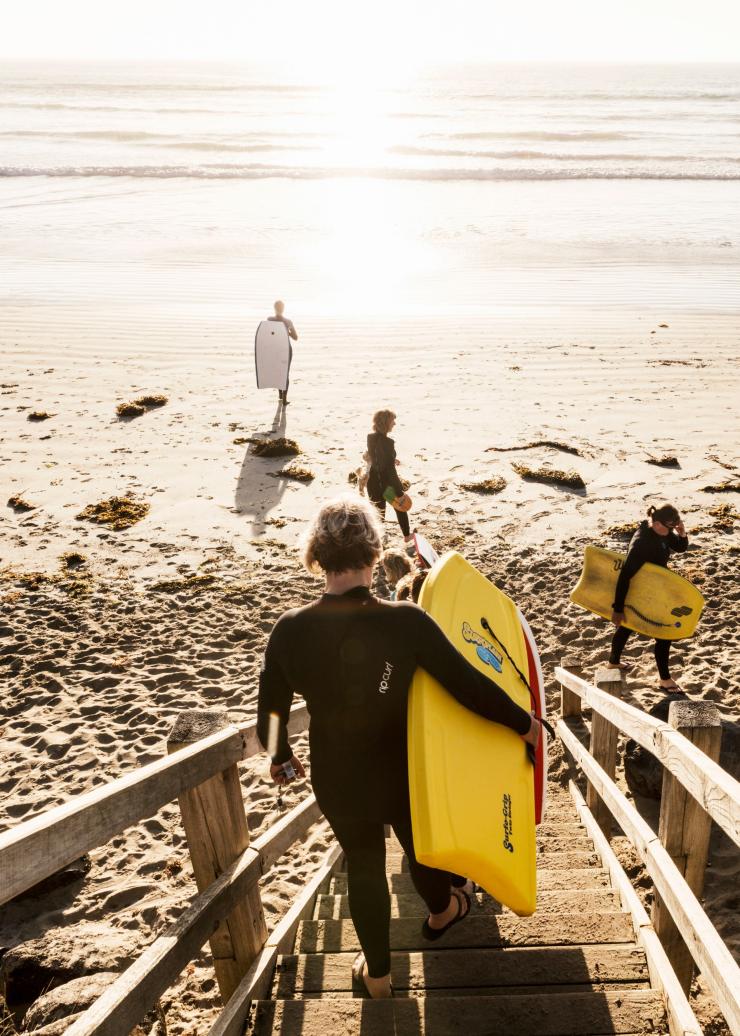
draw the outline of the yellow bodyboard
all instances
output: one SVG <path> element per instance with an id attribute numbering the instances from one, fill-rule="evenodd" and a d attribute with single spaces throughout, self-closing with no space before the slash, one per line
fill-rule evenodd
<path id="1" fill-rule="evenodd" d="M 690 637 L 695 631 L 705 603 L 703 596 L 689 581 L 664 567 L 648 563 L 640 568 L 630 582 L 624 609 L 626 627 L 644 635 L 661 639 L 674 640 Z M 612 608 L 618 577 L 627 556 L 592 545 L 585 547 L 583 571 L 571 595 L 571 601 L 581 607 L 605 618 L 611 618 Z"/>
<path id="2" fill-rule="evenodd" d="M 409 783 L 415 853 L 420 862 L 436 868 L 449 870 L 473 879 L 493 897 L 520 915 L 532 914 L 536 906 L 536 859 L 534 770 L 521 737 L 509 729 L 481 717 L 462 706 L 427 673 L 418 668 L 411 685 L 408 714 Z M 481 619 L 485 621 L 524 675 L 528 672 L 526 646 L 515 604 L 455 551 L 438 560 L 424 583 L 419 603 L 436 621 L 451 641 L 472 664 L 499 684 L 519 706 L 530 710 L 530 693 Z"/>

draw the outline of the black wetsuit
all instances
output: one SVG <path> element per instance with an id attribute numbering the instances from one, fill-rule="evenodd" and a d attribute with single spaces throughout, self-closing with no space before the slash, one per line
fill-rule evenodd
<path id="1" fill-rule="evenodd" d="M 373 432 L 367 435 L 367 449 L 370 460 L 367 488 L 368 497 L 379 510 L 381 517 L 385 517 L 386 503 L 383 494 L 387 487 L 392 487 L 397 496 L 401 496 L 404 492 L 396 467 L 395 441 L 382 432 Z M 410 527 L 408 513 L 394 510 L 401 530 L 405 537 L 410 536 Z"/>
<path id="2" fill-rule="evenodd" d="M 288 377 L 285 390 L 279 390 L 279 399 L 284 402 L 287 402 L 287 395 L 289 384 L 289 376 L 293 353 L 292 345 L 290 339 L 297 341 L 298 337 L 293 324 L 291 320 L 282 316 L 272 316 L 267 318 L 269 321 L 280 322 L 284 324 L 288 332 L 289 338 L 289 352 Z"/>
<path id="3" fill-rule="evenodd" d="M 409 686 L 417 665 L 425 669 L 465 706 L 522 734 L 530 728 L 530 717 L 495 684 L 464 659 L 431 618 L 414 604 L 378 601 L 362 586 L 341 595 L 325 595 L 313 604 L 283 614 L 270 635 L 260 680 L 257 729 L 263 746 L 267 744 L 270 714 L 278 715 L 279 731 L 272 762 L 281 763 L 292 757 L 285 728 L 294 692 L 304 696 L 310 716 L 311 781 L 318 801 L 347 855 L 350 911 L 372 976 L 384 976 L 390 969 L 389 930 L 390 902 L 385 874 L 384 823 L 391 823 L 408 857 L 411 877 L 431 912 L 440 913 L 449 905 L 450 874 L 420 865 L 414 855 L 409 806 L 407 747 L 407 703 Z"/>
<path id="4" fill-rule="evenodd" d="M 680 536 L 672 531 L 667 536 L 661 536 L 653 530 L 649 522 L 645 519 L 639 526 L 630 543 L 626 559 L 619 575 L 612 607 L 615 612 L 624 612 L 626 598 L 631 580 L 645 563 L 651 563 L 666 568 L 671 553 L 687 551 L 689 538 Z M 670 641 L 656 638 L 654 652 L 661 679 L 670 679 L 669 659 Z M 609 661 L 614 664 L 619 664 L 622 651 L 632 631 L 621 625 L 613 636 Z"/>

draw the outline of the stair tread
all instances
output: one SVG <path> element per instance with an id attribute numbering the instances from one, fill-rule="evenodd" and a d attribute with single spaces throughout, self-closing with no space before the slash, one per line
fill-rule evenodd
<path id="1" fill-rule="evenodd" d="M 622 943 L 632 941 L 633 929 L 628 913 L 612 912 L 532 915 L 526 918 L 505 915 L 485 914 L 471 917 L 450 929 L 444 936 L 444 947 L 492 947 L 504 945 L 572 945 L 590 943 Z M 351 920 L 308 920 L 301 922 L 297 933 L 296 950 L 300 953 L 358 951 L 360 946 Z M 400 918 L 390 920 L 390 949 L 412 950 L 425 948 L 419 918 Z"/>
<path id="2" fill-rule="evenodd" d="M 537 913 L 541 916 L 547 913 L 569 913 L 576 909 L 588 912 L 613 911 L 621 909 L 618 893 L 609 888 L 539 890 L 537 901 Z M 338 919 L 350 917 L 348 898 L 346 894 L 326 894 L 318 895 L 313 919 Z M 391 917 L 424 917 L 428 911 L 424 902 L 418 894 L 410 893 L 391 895 Z M 477 893 L 472 907 L 484 913 L 502 914 L 511 912 L 485 893 Z"/>
<path id="3" fill-rule="evenodd" d="M 622 989 L 591 992 L 576 992 L 557 994 L 539 993 L 473 997 L 441 997 L 433 999 L 434 1007 L 428 1008 L 426 998 L 402 997 L 385 1000 L 339 998 L 260 1001 L 255 1004 L 248 1031 L 253 1036 L 266 1036 L 270 1033 L 294 1036 L 373 1036 L 461 1036 L 551 1036 L 598 1036 L 602 1034 L 663 1033 L 667 1032 L 665 1011 L 660 994 L 652 990 Z"/>
<path id="4" fill-rule="evenodd" d="M 496 987 L 506 993 L 510 987 L 557 985 L 567 992 L 573 984 L 649 983 L 649 976 L 644 951 L 632 943 L 569 946 L 460 949 L 430 949 L 423 952 L 397 952 L 392 955 L 392 979 L 397 995 L 412 991 L 416 996 L 435 990 L 444 990 L 450 995 L 462 995 Z M 351 965 L 354 958 L 352 953 L 287 954 L 280 958 L 277 966 L 274 995 L 279 998 L 289 998 L 296 995 L 350 995 L 352 988 Z"/>
<path id="5" fill-rule="evenodd" d="M 602 867 L 577 867 L 570 871 L 563 870 L 541 869 L 537 870 L 538 890 L 561 888 L 610 888 L 609 875 Z M 392 893 L 414 893 L 414 886 L 408 871 L 396 871 L 388 875 L 389 887 Z M 339 872 L 333 876 L 329 889 L 335 894 L 346 894 L 346 872 Z"/>

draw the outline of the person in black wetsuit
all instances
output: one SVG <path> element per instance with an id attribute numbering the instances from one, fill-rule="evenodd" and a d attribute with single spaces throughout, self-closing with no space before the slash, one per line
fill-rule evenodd
<path id="1" fill-rule="evenodd" d="M 627 666 L 620 661 L 623 649 L 632 632 L 623 625 L 625 617 L 625 601 L 631 579 L 646 562 L 666 567 L 671 552 L 685 552 L 689 545 L 684 525 L 676 508 L 668 503 L 658 508 L 651 506 L 648 510 L 648 520 L 643 520 L 631 540 L 626 559 L 618 578 L 613 605 L 612 622 L 618 627 L 613 637 L 608 667 L 626 670 Z M 660 679 L 660 686 L 671 693 L 682 693 L 682 689 L 670 675 L 669 660 L 670 640 L 656 639 L 654 652 Z"/>
<path id="2" fill-rule="evenodd" d="M 258 736 L 272 758 L 271 775 L 280 785 L 290 778 L 282 766 L 289 762 L 299 777 L 306 773 L 290 747 L 286 726 L 294 693 L 303 695 L 310 715 L 309 737 L 312 785 L 318 802 L 347 856 L 349 910 L 363 951 L 353 964 L 353 975 L 373 997 L 391 996 L 389 932 L 390 900 L 386 878 L 384 824 L 391 824 L 407 856 L 412 881 L 430 911 L 423 927 L 424 938 L 434 940 L 467 914 L 471 900 L 448 872 L 426 867 L 415 859 L 410 813 L 407 750 L 407 703 L 409 687 L 417 665 L 425 669 L 466 707 L 519 733 L 530 744 L 537 745 L 541 725 L 456 650 L 433 620 L 414 604 L 379 601 L 370 592 L 374 567 L 381 553 L 381 528 L 374 507 L 355 495 L 328 502 L 314 519 L 305 543 L 304 562 L 308 570 L 326 575 L 326 591 L 315 603 L 283 613 L 270 635 L 261 672 L 258 705 Z"/>
<path id="3" fill-rule="evenodd" d="M 284 316 L 285 303 L 281 300 L 274 301 L 274 316 L 269 317 L 267 320 L 280 322 L 284 324 L 288 332 L 289 338 L 295 341 L 299 339 L 292 321 Z M 287 398 L 288 386 L 285 390 L 279 390 L 279 399 L 286 407 L 289 402 Z M 288 372 L 289 372 L 293 353 L 291 343 L 290 348 Z"/>
<path id="4" fill-rule="evenodd" d="M 383 495 L 388 486 L 394 490 L 398 498 L 406 499 L 406 495 L 397 472 L 397 463 L 394 441 L 388 436 L 395 424 L 396 416 L 391 410 L 380 410 L 373 415 L 373 432 L 367 435 L 367 449 L 369 456 L 369 471 L 366 492 L 384 520 L 386 509 L 386 500 Z M 393 509 L 403 535 L 407 551 L 412 557 L 415 551 L 409 523 L 408 512 Z"/>

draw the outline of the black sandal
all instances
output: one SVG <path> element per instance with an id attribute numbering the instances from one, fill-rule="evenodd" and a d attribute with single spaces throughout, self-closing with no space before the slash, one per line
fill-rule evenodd
<path id="1" fill-rule="evenodd" d="M 357 995 L 361 998 L 372 999 L 372 998 L 364 979 L 364 972 L 366 959 L 363 951 L 359 951 L 353 962 L 351 972 L 353 993 Z M 393 984 L 390 981 L 390 998 L 395 996 Z"/>
<path id="2" fill-rule="evenodd" d="M 431 928 L 428 922 L 428 917 L 424 922 L 422 928 L 422 934 L 425 939 L 429 941 L 435 941 L 445 934 L 449 929 L 467 917 L 471 908 L 471 900 L 469 895 L 462 889 L 452 889 L 452 894 L 456 898 L 458 905 L 458 911 L 455 917 L 443 927 L 439 929 L 435 929 Z M 463 906 L 467 907 L 463 912 Z"/>

